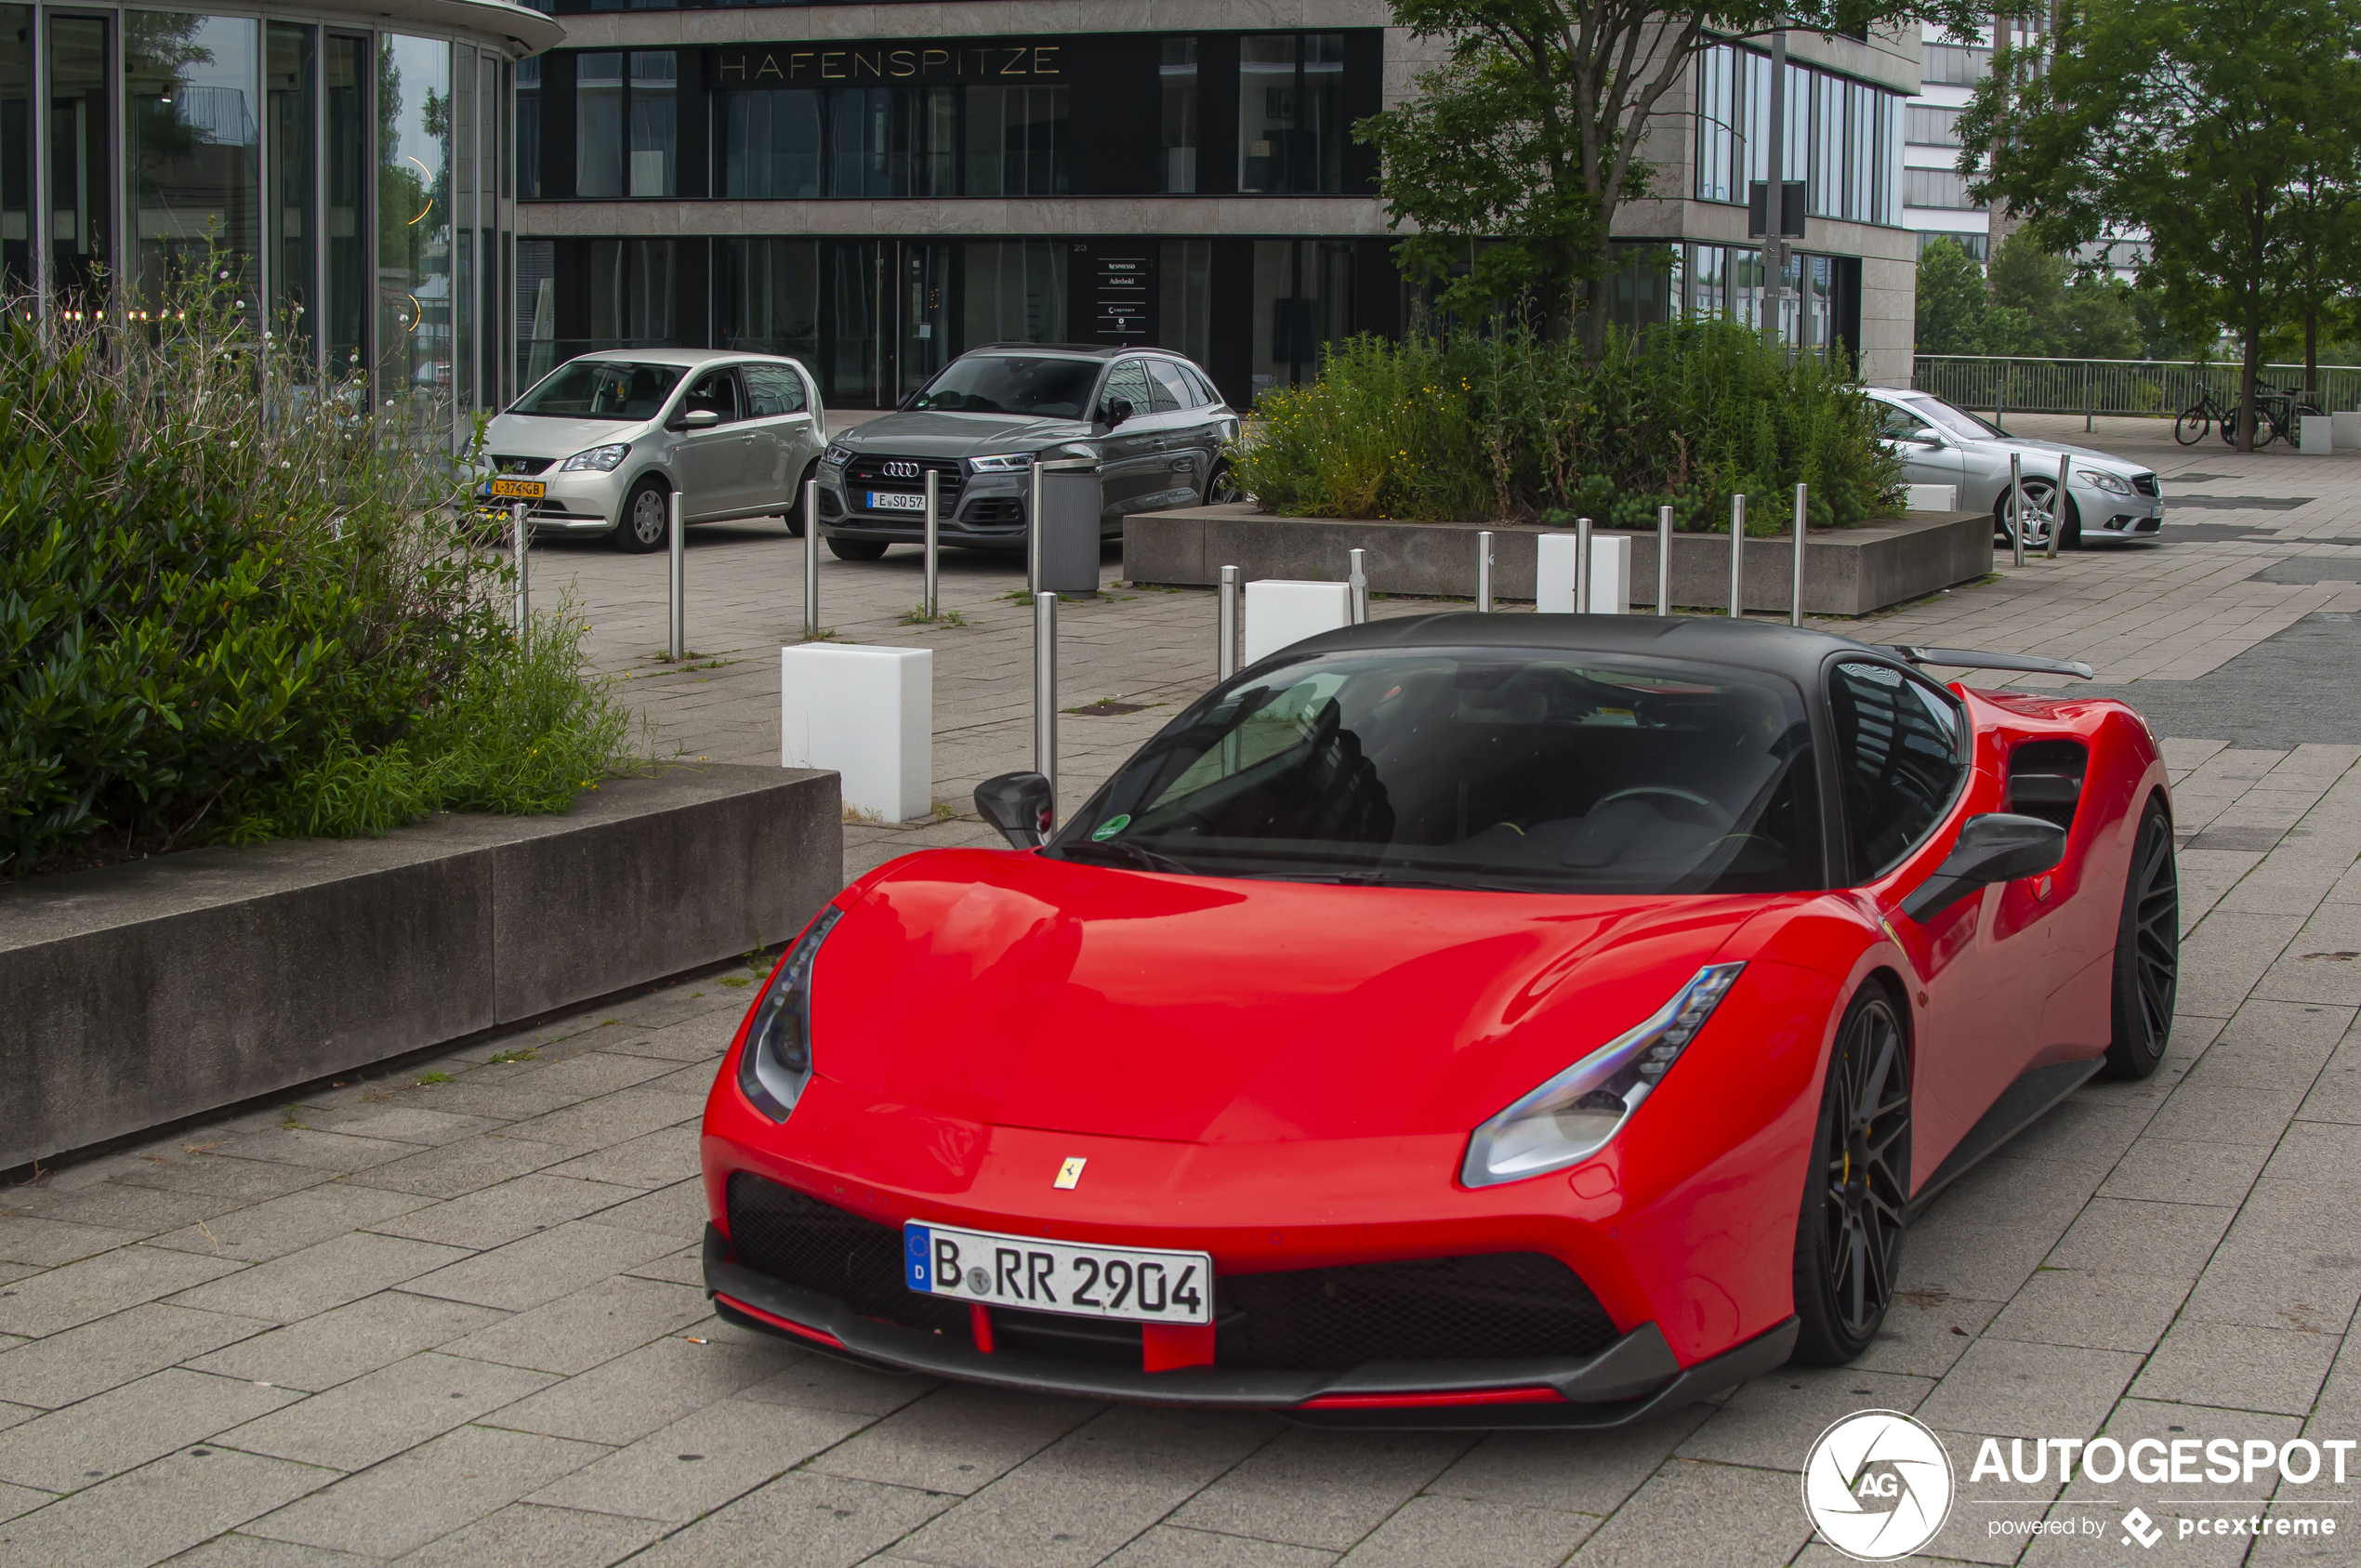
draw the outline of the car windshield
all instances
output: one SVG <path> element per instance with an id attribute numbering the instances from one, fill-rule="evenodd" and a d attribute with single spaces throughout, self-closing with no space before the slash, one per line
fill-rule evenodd
<path id="1" fill-rule="evenodd" d="M 682 366 L 588 360 L 577 360 L 561 366 L 527 392 L 508 412 L 527 415 L 640 421 L 654 418 L 684 373 Z"/>
<path id="2" fill-rule="evenodd" d="M 954 362 L 910 401 L 909 409 L 1080 419 L 1096 384 L 1101 367 L 1097 361 L 1060 357 L 982 354 L 967 356 Z"/>
<path id="3" fill-rule="evenodd" d="M 1977 440 L 2005 438 L 2005 433 L 1991 424 L 1936 397 L 1922 394 L 1907 398 L 1908 406 L 1926 419 L 1958 435 Z"/>
<path id="4" fill-rule="evenodd" d="M 1555 892 L 1669 893 L 1768 892 L 1820 888 L 1825 883 L 1810 730 L 1799 692 L 1779 677 L 1670 661 L 1537 651 L 1397 650 L 1304 657 L 1201 699 L 1127 763 L 1049 848 L 1057 858 L 1214 876 Z"/>

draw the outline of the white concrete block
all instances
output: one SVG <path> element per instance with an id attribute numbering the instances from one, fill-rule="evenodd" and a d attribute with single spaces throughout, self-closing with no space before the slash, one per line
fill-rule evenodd
<path id="1" fill-rule="evenodd" d="M 1589 613 L 1609 614 L 1625 614 L 1631 601 L 1631 552 L 1633 541 L 1629 535 L 1593 536 Z"/>
<path id="2" fill-rule="evenodd" d="M 1578 556 L 1578 535 L 1572 534 L 1544 534 L 1537 538 L 1537 610 L 1546 613 L 1574 613 Z"/>
<path id="3" fill-rule="evenodd" d="M 1340 582 L 1267 580 L 1249 581 L 1245 587 L 1244 661 L 1248 665 L 1307 638 L 1350 625 L 1350 585 Z"/>
<path id="4" fill-rule="evenodd" d="M 1949 511 L 1958 509 L 1956 486 L 1937 484 L 1914 484 L 1907 485 L 1906 509 L 1912 511 Z"/>
<path id="5" fill-rule="evenodd" d="M 2335 411 L 2330 415 L 2333 445 L 2339 449 L 2361 448 L 2361 411 Z"/>
<path id="6" fill-rule="evenodd" d="M 2299 415 L 2300 452 L 2305 455 L 2329 455 L 2333 449 L 2333 424 L 2331 415 Z"/>
<path id="7" fill-rule="evenodd" d="M 931 809 L 931 650 L 811 643 L 782 648 L 782 766 L 838 771 L 844 805 L 896 823 L 928 815 Z"/>

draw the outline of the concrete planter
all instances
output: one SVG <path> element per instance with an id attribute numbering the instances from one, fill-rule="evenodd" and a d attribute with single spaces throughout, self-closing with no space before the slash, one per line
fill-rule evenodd
<path id="1" fill-rule="evenodd" d="M 388 1059 L 729 956 L 789 935 L 840 886 L 842 827 L 835 773 L 711 765 L 672 769 L 648 779 L 611 780 L 561 817 L 442 816 L 372 840 L 309 840 L 208 850 L 0 888 L 0 1168 L 82 1147 Z"/>
<path id="2" fill-rule="evenodd" d="M 1249 502 L 1229 506 L 1145 513 L 1127 519 L 1124 538 L 1125 577 L 1146 584 L 1210 586 L 1225 563 L 1240 566 L 1242 578 L 1344 579 L 1351 548 L 1365 548 L 1372 590 L 1415 596 L 1469 597 L 1475 589 L 1479 525 L 1289 518 L 1258 512 Z M 1904 519 L 1813 534 L 1807 541 L 1804 605 L 1809 613 L 1856 616 L 1978 578 L 1993 569 L 1992 516 L 1985 512 L 1910 513 Z M 1675 534 L 1672 542 L 1672 602 L 1680 607 L 1727 608 L 1729 594 L 1729 536 Z M 1790 607 L 1791 541 L 1748 537 L 1744 548 L 1744 604 L 1750 611 L 1783 612 Z M 1567 530 L 1494 526 L 1494 594 L 1502 600 L 1534 600 L 1538 534 Z M 1656 601 L 1657 540 L 1652 533 L 1632 537 L 1631 599 L 1636 607 L 1652 608 Z"/>

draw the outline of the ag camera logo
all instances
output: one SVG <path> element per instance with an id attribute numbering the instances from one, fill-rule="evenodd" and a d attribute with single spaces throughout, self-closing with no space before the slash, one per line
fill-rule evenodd
<path id="1" fill-rule="evenodd" d="M 1904 1413 L 1873 1409 L 1844 1417 L 1828 1427 L 1814 1443 L 1800 1482 L 1805 1511 L 1825 1539 L 1839 1551 L 1858 1561 L 1880 1562 L 1904 1558 L 1928 1544 L 1942 1528 L 1953 1501 L 1954 1479 L 1946 1451 L 1933 1432 Z"/>

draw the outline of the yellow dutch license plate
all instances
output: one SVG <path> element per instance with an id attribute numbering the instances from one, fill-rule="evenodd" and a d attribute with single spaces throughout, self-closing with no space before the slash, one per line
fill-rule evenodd
<path id="1" fill-rule="evenodd" d="M 543 481 L 508 478 L 497 478 L 489 481 L 488 494 L 492 498 L 512 500 L 539 500 L 546 497 L 546 484 Z"/>

